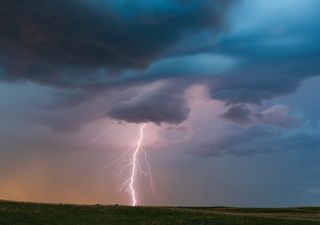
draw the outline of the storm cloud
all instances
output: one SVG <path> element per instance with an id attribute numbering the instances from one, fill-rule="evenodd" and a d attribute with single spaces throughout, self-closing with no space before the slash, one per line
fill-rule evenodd
<path id="1" fill-rule="evenodd" d="M 48 3 L 38 0 L 25 1 L 3 0 L 0 9 L 0 79 L 12 81 L 25 80 L 66 89 L 79 93 L 84 89 L 94 92 L 98 90 L 112 89 L 118 86 L 125 88 L 143 83 L 151 85 L 158 80 L 171 79 L 182 80 L 192 76 L 193 81 L 183 88 L 173 88 L 134 95 L 131 100 L 114 102 L 107 115 L 113 118 L 130 122 L 179 123 L 186 119 L 189 111 L 184 95 L 186 87 L 204 83 L 208 88 L 212 98 L 222 101 L 227 105 L 235 105 L 244 103 L 259 104 L 266 100 L 289 94 L 296 90 L 304 79 L 319 75 L 319 58 L 316 49 L 309 48 L 275 56 L 274 52 L 289 48 L 286 44 L 267 41 L 284 38 L 281 32 L 262 32 L 256 28 L 244 32 L 233 28 L 238 24 L 228 14 L 237 1 L 233 0 L 197 1 L 193 0 L 155 1 L 95 1 L 74 0 L 66 2 L 61 0 Z M 86 92 L 86 96 L 64 101 L 68 107 L 79 104 L 89 96 L 97 95 Z M 295 43 L 302 46 L 315 42 L 312 38 Z M 306 33 L 307 36 L 318 36 L 318 33 Z M 155 102 L 163 106 L 155 110 Z M 246 118 L 238 118 L 240 122 L 245 122 Z M 260 20 L 261 27 L 267 22 Z M 300 31 L 299 26 L 293 30 Z M 269 42 L 269 48 L 264 47 Z M 114 91 L 113 95 L 120 94 Z"/>
<path id="2" fill-rule="evenodd" d="M 188 85 L 184 84 L 178 84 L 174 82 L 157 82 L 149 87 L 137 95 L 127 100 L 114 104 L 110 112 L 108 112 L 108 116 L 115 119 L 122 121 L 138 123 L 148 122 L 152 122 L 159 125 L 164 122 L 165 123 L 174 124 L 178 124 L 182 122 L 187 119 L 190 111 L 190 107 L 189 106 L 185 95 L 185 91 Z"/>
<path id="3" fill-rule="evenodd" d="M 220 0 L 210 1 L 206 0 L 168 1 L 164 5 L 158 1 L 150 1 L 146 2 L 140 1 L 86 1 L 80 0 L 45 2 L 38 0 L 24 1 L 10 0 L 2 0 L 0 8 L 0 65 L 2 70 L 0 77 L 7 80 L 29 80 L 49 85 L 70 86 L 87 86 L 94 83 L 99 83 L 107 80 L 121 71 L 131 68 L 140 69 L 146 68 L 151 62 L 167 53 L 181 40 L 187 35 L 192 35 L 206 30 L 214 34 L 225 27 L 226 21 L 225 12 L 234 0 Z"/>
<path id="4" fill-rule="evenodd" d="M 229 107 L 227 111 L 220 116 L 227 120 L 240 124 L 247 126 L 268 125 L 274 125 L 279 127 L 288 128 L 297 127 L 300 123 L 299 119 L 294 117 L 290 115 L 290 110 L 287 106 L 278 104 L 267 108 L 261 109 L 261 107 L 254 105 L 239 104 L 237 105 L 233 105 Z"/>
<path id="5" fill-rule="evenodd" d="M 208 85 L 212 98 L 218 99 L 225 102 L 228 105 L 240 103 L 245 103 L 260 104 L 265 100 L 269 100 L 276 97 L 288 95 L 298 88 L 303 80 L 315 76 L 319 76 L 320 72 L 319 64 L 320 62 L 320 57 L 310 57 L 306 59 L 292 59 L 280 60 L 276 62 L 261 61 L 252 67 L 243 69 L 236 72 L 225 74 L 216 78 L 210 83 Z"/>

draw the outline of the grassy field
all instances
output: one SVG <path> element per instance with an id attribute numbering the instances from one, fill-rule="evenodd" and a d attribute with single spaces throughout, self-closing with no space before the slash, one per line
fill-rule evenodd
<path id="1" fill-rule="evenodd" d="M 207 208 L 197 208 L 185 207 L 181 208 L 167 207 L 137 207 L 113 206 L 107 206 L 95 205 L 91 206 L 83 205 L 42 204 L 28 203 L 21 203 L 4 201 L 0 201 L 0 225 L 139 225 L 205 225 L 209 224 L 216 225 L 313 225 L 320 224 L 320 208 L 313 207 L 305 208 L 264 209 L 234 208 L 217 207 Z"/>

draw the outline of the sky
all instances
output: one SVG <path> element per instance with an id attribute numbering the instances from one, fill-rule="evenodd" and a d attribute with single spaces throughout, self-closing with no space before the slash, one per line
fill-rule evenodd
<path id="1" fill-rule="evenodd" d="M 106 166 L 123 154 L 138 140 L 140 127 L 145 124 L 142 148 L 147 153 L 153 176 L 154 190 L 150 188 L 148 178 L 142 173 L 137 174 L 135 185 L 139 205 L 206 206 L 222 205 L 252 207 L 270 207 L 320 205 L 320 106 L 318 97 L 320 84 L 320 4 L 318 0 L 84 0 L 55 1 L 26 0 L 1 0 L 0 12 L 0 199 L 40 202 L 93 204 L 130 204 L 130 193 L 119 190 L 119 185 L 130 172 L 127 167 L 119 177 L 119 165 Z"/>

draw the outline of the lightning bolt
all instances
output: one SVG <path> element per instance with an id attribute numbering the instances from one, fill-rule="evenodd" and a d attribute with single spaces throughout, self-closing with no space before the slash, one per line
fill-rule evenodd
<path id="1" fill-rule="evenodd" d="M 118 172 L 118 176 L 121 177 L 124 171 L 130 169 L 129 176 L 120 185 L 120 190 L 125 191 L 129 193 L 131 198 L 131 205 L 136 206 L 138 201 L 137 199 L 136 182 L 138 173 L 142 173 L 144 175 L 149 177 L 150 184 L 152 192 L 154 191 L 153 184 L 153 180 L 151 170 L 151 166 L 149 162 L 147 152 L 143 148 L 144 133 L 144 129 L 147 124 L 142 124 L 139 129 L 139 137 L 136 143 L 123 153 L 116 159 L 110 163 L 101 168 L 100 171 L 118 164 L 119 167 Z M 140 157 L 138 157 L 142 155 L 139 153 L 143 153 L 142 162 Z"/>
<path id="2" fill-rule="evenodd" d="M 143 139 L 143 128 L 147 125 L 145 124 L 140 127 L 140 136 L 135 149 L 133 156 L 133 163 L 131 175 L 130 180 L 130 184 L 129 184 L 131 192 L 132 202 L 132 206 L 136 206 L 136 201 L 137 203 L 136 197 L 136 193 L 134 183 L 135 185 L 135 179 L 137 167 L 137 156 L 140 150 L 142 141 Z"/>

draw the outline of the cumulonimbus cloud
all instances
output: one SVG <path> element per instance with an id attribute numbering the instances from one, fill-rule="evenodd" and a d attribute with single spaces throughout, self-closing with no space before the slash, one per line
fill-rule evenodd
<path id="1" fill-rule="evenodd" d="M 46 2 L 39 0 L 2 0 L 0 8 L 0 66 L 2 70 L 0 78 L 10 80 L 29 80 L 48 85 L 71 86 L 84 86 L 94 83 L 98 83 L 102 80 L 109 79 L 108 75 L 131 68 L 142 69 L 164 54 L 188 34 L 196 33 L 206 30 L 213 32 L 224 28 L 226 18 L 225 13 L 233 0 L 191 0 L 185 1 L 177 0 L 169 1 L 160 4 L 160 1 L 95 1 L 72 0 L 68 1 L 58 0 L 50 2 Z"/>
<path id="2" fill-rule="evenodd" d="M 189 85 L 182 84 L 178 84 L 174 82 L 157 82 L 154 84 L 147 88 L 149 89 L 143 91 L 137 95 L 127 100 L 120 102 L 115 103 L 112 107 L 108 114 L 109 117 L 122 121 L 137 123 L 152 122 L 159 125 L 162 123 L 178 124 L 186 120 L 189 114 L 190 110 L 186 97 L 184 92 Z"/>
<path id="3" fill-rule="evenodd" d="M 303 58 L 298 55 L 288 57 L 285 53 L 275 61 L 268 58 L 270 54 L 258 54 L 259 57 L 249 64 L 246 60 L 252 60 L 260 48 L 254 47 L 242 52 L 236 46 L 242 43 L 246 46 L 257 34 L 251 33 L 246 36 L 228 36 L 227 32 L 220 36 L 223 32 L 229 18 L 227 14 L 228 10 L 238 0 L 196 0 L 148 1 L 100 1 L 96 0 L 88 1 L 79 0 L 46 2 L 39 0 L 2 0 L 0 8 L 0 80 L 27 80 L 47 85 L 62 87 L 69 90 L 77 89 L 96 90 L 100 88 L 113 88 L 115 79 L 125 86 L 135 86 L 137 81 L 150 82 L 171 78 L 182 80 L 189 76 L 194 77 L 194 84 L 202 83 L 208 87 L 211 97 L 223 101 L 227 105 L 248 104 L 260 104 L 264 101 L 293 92 L 304 79 L 319 74 L 319 58 L 315 52 Z M 175 82 L 176 88 L 164 88 L 133 96 L 129 100 L 115 102 L 108 114 L 112 118 L 129 122 L 179 123 L 187 118 L 190 110 L 183 94 L 188 85 L 183 84 L 183 89 Z M 197 43 L 191 38 L 204 33 L 205 38 L 210 39 L 208 48 Z M 193 57 L 180 57 L 179 53 L 191 56 L 203 54 L 196 59 L 202 63 L 192 63 Z M 243 118 L 238 118 L 238 122 L 246 122 L 246 112 Z M 191 49 L 179 49 L 191 44 Z M 225 65 L 216 68 L 211 65 Z M 176 59 L 170 61 L 173 54 Z M 160 66 L 173 67 L 164 69 Z M 219 40 L 213 41 L 217 35 Z M 268 39 L 267 35 L 263 40 Z"/>
<path id="4" fill-rule="evenodd" d="M 255 105 L 241 104 L 233 105 L 229 107 L 227 111 L 220 116 L 227 120 L 246 126 L 268 125 L 272 125 L 284 128 L 289 128 L 296 127 L 300 125 L 300 120 L 290 115 L 290 109 L 286 106 L 281 104 L 277 104 L 267 108 L 263 109 Z"/>

